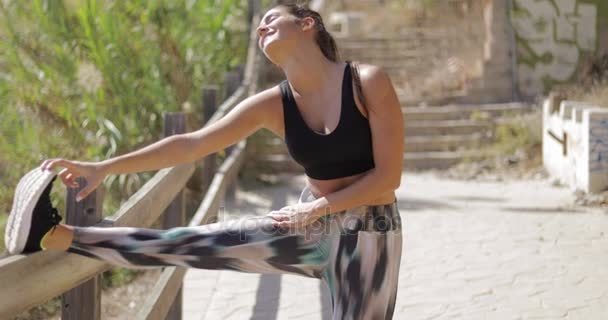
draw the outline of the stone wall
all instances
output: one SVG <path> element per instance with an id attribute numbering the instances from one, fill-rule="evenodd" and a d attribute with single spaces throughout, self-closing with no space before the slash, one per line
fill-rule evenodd
<path id="1" fill-rule="evenodd" d="M 587 57 L 597 54 L 608 52 L 608 1 L 604 0 L 513 0 L 513 10 L 511 14 L 511 20 L 516 37 L 517 49 L 517 71 L 518 89 L 523 96 L 532 96 L 542 93 L 546 93 L 553 85 L 567 82 L 576 79 L 577 72 Z"/>

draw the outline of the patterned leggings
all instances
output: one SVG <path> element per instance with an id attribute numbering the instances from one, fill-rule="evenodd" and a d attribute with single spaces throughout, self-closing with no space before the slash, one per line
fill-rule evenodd
<path id="1" fill-rule="evenodd" d="M 332 299 L 333 319 L 392 319 L 397 292 L 402 245 L 402 233 L 399 213 L 396 201 L 390 204 L 373 206 L 362 206 L 326 216 L 303 228 L 293 229 L 272 227 L 272 219 L 268 217 L 246 218 L 193 227 L 180 227 L 164 230 L 124 227 L 105 228 L 95 227 L 75 227 L 74 239 L 68 251 L 89 257 L 103 260 L 112 264 L 136 269 L 164 266 L 180 266 L 204 269 L 217 269 L 256 273 L 280 273 L 295 274 L 321 279 L 328 285 Z M 315 200 L 307 186 L 301 193 L 299 203 Z"/>

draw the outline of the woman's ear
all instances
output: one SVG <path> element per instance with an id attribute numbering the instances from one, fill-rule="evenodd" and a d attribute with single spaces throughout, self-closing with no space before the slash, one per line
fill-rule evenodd
<path id="1" fill-rule="evenodd" d="M 316 24 L 316 22 L 314 18 L 310 17 L 305 17 L 300 20 L 301 22 L 302 30 L 305 31 L 311 30 L 315 28 Z"/>

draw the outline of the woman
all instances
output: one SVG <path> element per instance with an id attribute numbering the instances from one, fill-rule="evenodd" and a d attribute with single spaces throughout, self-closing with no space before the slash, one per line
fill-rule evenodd
<path id="1" fill-rule="evenodd" d="M 10 227 L 11 253 L 30 252 L 47 249 L 64 250 L 132 268 L 175 265 L 206 269 L 224 269 L 261 273 L 290 273 L 323 279 L 331 291 L 334 319 L 391 319 L 395 303 L 402 243 L 401 224 L 394 190 L 400 185 L 403 149 L 403 124 L 400 106 L 389 78 L 380 68 L 370 65 L 361 65 L 360 72 L 349 63 L 338 60 L 335 42 L 326 30 L 318 13 L 298 5 L 279 5 L 266 12 L 258 28 L 259 46 L 266 56 L 286 74 L 286 81 L 246 99 L 219 121 L 197 131 L 168 137 L 137 151 L 100 162 L 89 162 L 49 159 L 41 164 L 47 186 L 33 214 L 31 226 Z M 246 225 L 226 222 L 194 227 L 184 227 L 169 229 L 75 227 L 59 223 L 60 218 L 47 197 L 53 181 L 58 175 L 68 187 L 78 187 L 75 178 L 84 177 L 88 184 L 78 195 L 78 199 L 84 198 L 102 182 L 106 175 L 154 170 L 198 160 L 245 138 L 260 128 L 266 128 L 285 139 L 289 152 L 305 169 L 307 181 L 298 203 L 270 212 L 266 217 L 248 218 Z M 56 167 L 64 167 L 57 175 L 51 170 Z"/>

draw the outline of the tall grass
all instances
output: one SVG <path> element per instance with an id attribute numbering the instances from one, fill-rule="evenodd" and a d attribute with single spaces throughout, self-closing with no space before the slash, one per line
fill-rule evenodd
<path id="1" fill-rule="evenodd" d="M 21 176 L 47 158 L 62 157 L 70 159 L 96 161 L 128 152 L 159 139 L 162 126 L 162 112 L 179 111 L 185 104 L 200 105 L 201 89 L 205 84 L 220 84 L 224 72 L 244 62 L 247 38 L 247 0 L 164 0 L 154 1 L 134 0 L 128 1 L 95 0 L 0 1 L 0 181 L 0 215 L 7 214 L 11 207 L 14 188 Z M 153 174 L 142 173 L 107 177 L 105 182 L 106 194 L 103 212 L 112 213 Z M 55 201 L 57 206 L 62 207 L 64 188 L 57 183 Z"/>

